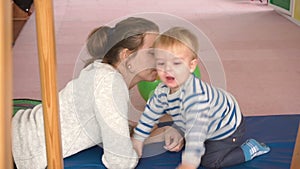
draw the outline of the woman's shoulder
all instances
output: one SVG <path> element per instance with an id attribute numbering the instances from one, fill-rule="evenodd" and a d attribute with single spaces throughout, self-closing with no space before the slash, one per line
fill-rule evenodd
<path id="1" fill-rule="evenodd" d="M 94 75 L 93 79 L 97 84 L 102 83 L 111 83 L 118 86 L 126 86 L 126 84 L 123 77 L 120 73 L 119 71 L 118 71 L 113 67 L 111 65 L 99 62 L 95 62 L 94 64 L 93 62 Z"/>
<path id="2" fill-rule="evenodd" d="M 94 62 L 82 69 L 77 77 L 68 82 L 68 83 L 65 88 L 70 88 L 73 90 L 74 87 L 81 90 L 81 89 L 97 85 L 103 83 L 109 83 L 113 81 L 121 83 L 124 81 L 121 75 L 116 69 L 109 65 L 104 63 L 98 62 Z"/>
<path id="3" fill-rule="evenodd" d="M 92 76 L 94 78 L 101 78 L 113 76 L 118 77 L 116 78 L 121 77 L 121 75 L 115 68 L 108 64 L 104 63 L 103 64 L 100 60 L 98 61 L 94 61 L 96 62 L 92 63 L 83 69 L 80 74 L 84 76 Z"/>
<path id="4" fill-rule="evenodd" d="M 113 73 L 117 72 L 117 70 L 115 68 L 108 64 L 100 62 L 102 61 L 100 60 L 96 60 L 98 61 L 95 61 L 83 69 L 83 71 L 94 71 L 108 73 L 112 72 Z"/>

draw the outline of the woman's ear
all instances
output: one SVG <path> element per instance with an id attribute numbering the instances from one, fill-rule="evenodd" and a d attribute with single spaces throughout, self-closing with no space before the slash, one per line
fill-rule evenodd
<path id="1" fill-rule="evenodd" d="M 129 57 L 131 53 L 129 49 L 125 48 L 120 52 L 120 57 L 121 63 L 122 61 L 127 70 L 129 70 L 129 72 L 133 72 L 133 68 L 132 64 L 133 65 L 131 57 Z"/>
<path id="2" fill-rule="evenodd" d="M 192 74 L 195 70 L 198 64 L 198 59 L 197 58 L 193 58 L 195 59 L 191 60 L 190 65 L 190 71 Z"/>
<path id="3" fill-rule="evenodd" d="M 130 53 L 129 49 L 125 48 L 121 50 L 123 51 L 120 52 L 120 59 L 123 61 L 127 59 L 130 54 Z"/>
<path id="4" fill-rule="evenodd" d="M 123 49 L 120 54 L 120 58 L 122 59 L 127 70 L 128 71 L 131 73 L 132 73 L 136 70 L 133 70 L 136 68 L 134 68 L 136 63 L 134 63 L 134 57 L 130 56 L 132 55 L 132 53 L 129 49 L 125 48 L 127 49 Z"/>

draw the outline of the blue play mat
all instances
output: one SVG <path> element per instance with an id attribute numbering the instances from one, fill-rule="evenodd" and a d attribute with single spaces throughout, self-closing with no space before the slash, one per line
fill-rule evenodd
<path id="1" fill-rule="evenodd" d="M 298 128 L 300 119 L 300 115 L 273 115 L 271 116 L 262 116 L 246 117 L 245 120 L 247 128 L 245 138 L 253 138 L 265 143 L 271 147 L 271 152 L 262 156 L 257 157 L 251 161 L 237 166 L 226 168 L 227 169 L 289 169 L 292 158 Z M 103 152 L 102 148 L 96 146 L 64 159 L 64 163 L 65 169 L 105 169 L 105 168 L 100 159 Z M 158 155 L 142 158 L 136 168 L 139 169 L 175 169 L 180 162 L 181 158 L 181 152 L 176 153 L 172 152 L 166 152 L 162 153 L 158 153 Z M 162 150 L 163 143 L 156 143 L 154 144 L 150 144 L 145 146 L 144 152 L 152 154 L 152 151 L 157 151 Z M 203 167 L 199 167 L 199 169 L 203 169 Z"/>

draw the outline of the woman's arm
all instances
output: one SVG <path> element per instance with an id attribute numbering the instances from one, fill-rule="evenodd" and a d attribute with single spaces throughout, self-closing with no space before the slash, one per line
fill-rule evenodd
<path id="1" fill-rule="evenodd" d="M 116 168 L 120 169 L 124 168 L 134 168 L 138 162 L 138 158 L 136 153 L 132 145 L 129 132 L 129 126 L 127 113 L 128 109 L 129 97 L 127 86 L 120 75 L 115 73 L 116 74 L 107 75 L 105 79 L 100 82 L 95 88 L 95 103 L 96 117 L 99 123 L 101 129 L 101 133 L 103 144 L 104 154 L 102 158 L 104 163 L 107 168 Z"/>

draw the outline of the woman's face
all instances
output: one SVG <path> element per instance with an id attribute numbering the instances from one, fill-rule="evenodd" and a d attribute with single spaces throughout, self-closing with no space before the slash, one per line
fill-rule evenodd
<path id="1" fill-rule="evenodd" d="M 152 81 L 156 80 L 157 76 L 157 72 L 155 66 L 155 61 L 153 48 L 151 48 L 154 42 L 158 35 L 154 33 L 147 33 L 144 38 L 144 42 L 142 47 L 137 51 L 136 56 L 134 56 L 134 60 L 133 62 L 135 70 L 135 72 L 137 72 L 136 78 L 147 81 Z"/>
<path id="2" fill-rule="evenodd" d="M 155 50 L 156 66 L 160 80 L 165 84 L 171 89 L 171 93 L 176 92 L 180 87 L 187 79 L 192 72 L 193 72 L 195 68 L 196 60 L 193 56 L 194 56 L 193 52 L 188 48 L 183 46 L 177 47 L 170 47 L 160 46 L 158 45 Z"/>

